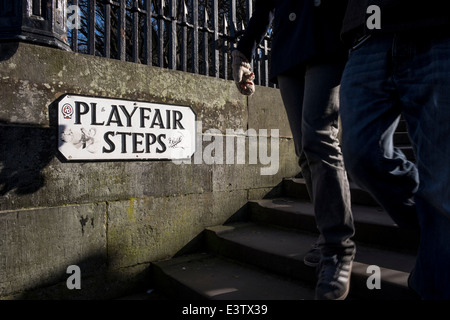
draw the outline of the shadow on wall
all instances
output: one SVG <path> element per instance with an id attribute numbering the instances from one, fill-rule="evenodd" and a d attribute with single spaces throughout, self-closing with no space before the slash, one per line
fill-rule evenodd
<path id="1" fill-rule="evenodd" d="M 58 100 L 49 106 L 50 127 L 43 127 L 28 123 L 12 123 L 4 119 L 0 119 L 0 196 L 3 196 L 12 191 L 19 195 L 33 194 L 45 185 L 45 178 L 42 171 L 50 162 L 54 157 L 58 157 L 63 162 L 62 156 L 58 153 L 58 129 L 56 112 Z"/>
<path id="2" fill-rule="evenodd" d="M 47 128 L 33 127 L 26 124 L 4 124 L 5 122 L 0 119 L 0 161 L 1 165 L 0 178 L 0 196 L 5 196 L 9 191 L 14 191 L 19 195 L 30 194 L 35 192 L 45 185 L 45 180 L 42 171 L 49 163 L 53 158 L 57 152 L 57 142 L 56 129 L 51 127 Z"/>
<path id="3" fill-rule="evenodd" d="M 144 293 L 153 288 L 152 287 L 150 275 L 150 270 L 147 264 L 131 267 L 134 272 L 125 272 L 121 270 L 107 270 L 106 265 L 105 256 L 101 255 L 90 255 L 81 260 L 75 261 L 71 265 L 79 267 L 78 279 L 74 280 L 77 275 L 74 271 L 67 268 L 68 266 L 58 268 L 52 272 L 50 278 L 43 277 L 38 279 L 33 283 L 26 284 L 28 288 L 21 292 L 16 292 L 6 296 L 6 299 L 13 300 L 104 300 L 117 299 L 138 293 Z M 74 287 L 75 281 L 78 283 L 79 287 Z"/>
<path id="4" fill-rule="evenodd" d="M 42 171 L 56 155 L 57 151 L 57 127 L 55 111 L 55 102 L 49 106 L 50 122 L 50 127 L 42 127 L 32 123 L 12 123 L 7 119 L 0 119 L 0 196 L 3 196 L 12 191 L 19 195 L 24 195 L 34 193 L 46 184 Z M 0 61 L 5 61 L 14 55 L 18 48 L 19 42 L 0 46 Z"/>
<path id="5" fill-rule="evenodd" d="M 6 45 L 0 45 L 0 61 L 5 61 L 14 56 L 14 55 L 18 48 L 19 44 L 19 42 L 14 42 L 16 43 L 9 43 Z"/>

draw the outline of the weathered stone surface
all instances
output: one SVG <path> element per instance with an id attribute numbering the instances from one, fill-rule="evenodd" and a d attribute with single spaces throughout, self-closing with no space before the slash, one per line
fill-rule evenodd
<path id="1" fill-rule="evenodd" d="M 61 282 L 42 288 L 37 288 L 8 295 L 9 296 L 2 296 L 0 299 L 5 300 L 75 300 L 84 300 L 88 299 L 97 300 L 108 300 L 130 295 L 139 292 L 144 292 L 151 288 L 151 281 L 149 264 L 142 264 L 114 270 L 109 270 L 104 273 L 98 273 L 94 275 L 86 276 L 81 276 L 81 288 L 69 290 L 65 281 Z M 66 273 L 65 277 L 71 276 Z"/>
<path id="2" fill-rule="evenodd" d="M 231 165 L 223 164 L 214 166 L 213 175 L 213 191 L 222 191 L 238 189 L 252 189 L 264 187 L 274 187 L 280 183 L 284 177 L 291 177 L 296 175 L 300 171 L 292 140 L 288 139 L 279 139 L 278 142 L 279 153 L 277 158 L 269 152 L 268 155 L 270 162 L 269 164 L 264 164 L 259 160 L 254 164 L 250 164 L 248 160 L 245 164 L 239 164 Z M 264 169 L 273 174 L 264 175 Z"/>
<path id="3" fill-rule="evenodd" d="M 249 127 L 257 130 L 262 129 L 273 129 L 278 129 L 280 137 L 292 138 L 292 135 L 284 106 L 279 90 L 277 89 L 266 87 L 257 87 L 257 91 L 248 99 L 248 121 Z"/>
<path id="4" fill-rule="evenodd" d="M 224 223 L 229 217 L 240 209 L 247 201 L 247 193 L 244 189 L 240 191 L 183 195 L 168 197 L 155 197 L 139 199 L 133 199 L 108 203 L 108 253 L 109 265 L 114 268 L 130 266 L 146 262 L 160 260 L 171 256 L 200 233 L 205 227 Z"/>
<path id="5" fill-rule="evenodd" d="M 82 276 L 100 274 L 106 270 L 106 227 L 105 222 L 106 208 L 105 204 L 89 204 L 87 205 L 71 206 L 0 212 L 0 296 L 11 294 L 15 292 L 46 286 L 61 281 L 65 281 L 69 276 L 66 272 L 68 266 L 74 264 L 80 267 Z"/>
<path id="6" fill-rule="evenodd" d="M 65 93 L 69 93 L 114 98 L 185 105 L 191 106 L 197 115 L 197 120 L 202 120 L 204 129 L 213 128 L 221 129 L 247 127 L 247 113 L 246 98 L 238 92 L 234 84 L 230 81 L 143 65 L 81 54 L 77 54 L 49 48 L 20 43 L 14 55 L 3 53 L 8 58 L 0 57 L 0 86 L 5 89 L 0 90 L 0 121 L 15 124 L 49 125 L 56 120 L 51 118 L 52 104 Z M 0 49 L 0 54 L 8 49 L 4 47 Z M 0 46 L 11 46 L 8 44 L 0 44 Z"/>

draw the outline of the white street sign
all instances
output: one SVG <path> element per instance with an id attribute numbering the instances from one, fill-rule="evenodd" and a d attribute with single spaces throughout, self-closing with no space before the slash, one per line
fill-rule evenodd
<path id="1" fill-rule="evenodd" d="M 65 95 L 58 104 L 59 150 L 67 160 L 98 160 L 143 159 L 188 159 L 195 153 L 196 115 L 190 107 L 146 102 L 72 95 Z"/>

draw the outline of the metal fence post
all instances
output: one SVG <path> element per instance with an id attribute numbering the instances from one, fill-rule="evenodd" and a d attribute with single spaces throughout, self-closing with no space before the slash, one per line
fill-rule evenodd
<path id="1" fill-rule="evenodd" d="M 0 0 L 0 41 L 20 41 L 27 42 L 69 50 L 70 48 L 67 38 L 66 11 L 67 7 L 67 0 Z"/>

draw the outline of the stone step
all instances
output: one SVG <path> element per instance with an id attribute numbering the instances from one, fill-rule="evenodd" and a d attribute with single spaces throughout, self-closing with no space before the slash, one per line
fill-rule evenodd
<path id="1" fill-rule="evenodd" d="M 206 240 L 209 251 L 236 261 L 254 265 L 269 272 L 289 278 L 298 280 L 314 288 L 316 282 L 315 269 L 304 264 L 303 257 L 317 239 L 317 235 L 297 232 L 290 230 L 251 223 L 235 223 L 231 225 L 214 227 L 206 229 Z M 415 263 L 415 254 L 382 249 L 357 243 L 357 248 L 351 280 L 351 296 L 360 299 L 413 299 L 417 298 L 407 286 L 407 278 Z M 372 272 L 368 266 L 376 266 L 380 272 L 380 289 L 368 289 L 367 281 Z"/>
<path id="2" fill-rule="evenodd" d="M 402 118 L 403 119 L 400 119 L 399 123 L 396 129 L 396 132 L 407 132 L 407 125 L 406 121 Z"/>
<path id="3" fill-rule="evenodd" d="M 411 145 L 411 142 L 409 136 L 407 132 L 395 132 L 394 135 L 393 140 L 394 138 L 394 145 Z"/>
<path id="4" fill-rule="evenodd" d="M 210 253 L 196 253 L 164 261 L 157 262 L 152 264 L 155 283 L 167 296 L 173 299 L 183 299 L 194 300 L 198 299 L 219 300 L 309 300 L 314 298 L 314 289 L 298 281 L 282 277 L 275 274 L 266 272 L 251 266 L 224 258 Z"/>
<path id="5" fill-rule="evenodd" d="M 306 201 L 311 201 L 306 187 L 305 178 L 285 178 L 282 182 L 282 194 L 287 197 L 302 199 Z M 369 206 L 380 206 L 366 191 L 361 188 L 355 183 L 350 181 L 350 187 L 351 197 L 352 203 L 357 204 Z"/>
<path id="6" fill-rule="evenodd" d="M 169 260 L 152 263 L 152 280 L 157 290 L 169 299 L 248 300 L 313 300 L 316 280 L 315 268 L 306 266 L 303 262 L 303 257 L 317 239 L 318 233 L 315 222 L 313 205 L 309 201 L 304 179 L 284 179 L 281 190 L 283 197 L 249 201 L 247 207 L 247 214 L 239 216 L 243 219 L 224 225 L 206 228 L 202 234 L 202 242 L 193 253 L 192 248 L 182 251 L 187 253 Z M 416 295 L 407 287 L 407 278 L 414 265 L 418 239 L 418 235 L 399 228 L 392 220 L 371 198 L 368 194 L 353 184 L 351 188 L 353 200 L 352 206 L 356 230 L 354 238 L 357 244 L 357 251 L 353 267 L 349 299 L 417 299 Z M 368 266 L 376 266 L 380 272 L 380 289 L 369 289 L 367 284 L 373 271 Z"/>
<path id="7" fill-rule="evenodd" d="M 415 252 L 418 244 L 418 234 L 399 228 L 385 211 L 378 207 L 372 207 L 357 205 L 352 205 L 352 210 L 356 232 L 355 233 L 354 239 L 361 242 L 392 248 L 396 248 Z M 314 233 L 318 232 L 315 221 L 313 205 L 309 202 L 287 197 L 282 198 L 255 200 L 249 201 L 249 220 L 256 222 L 304 231 Z"/>
<path id="8" fill-rule="evenodd" d="M 409 135 L 405 130 L 404 132 L 400 131 L 395 132 L 394 135 L 393 139 L 395 147 L 396 147 L 402 151 L 408 160 L 415 162 L 416 160 L 415 156 Z"/>

